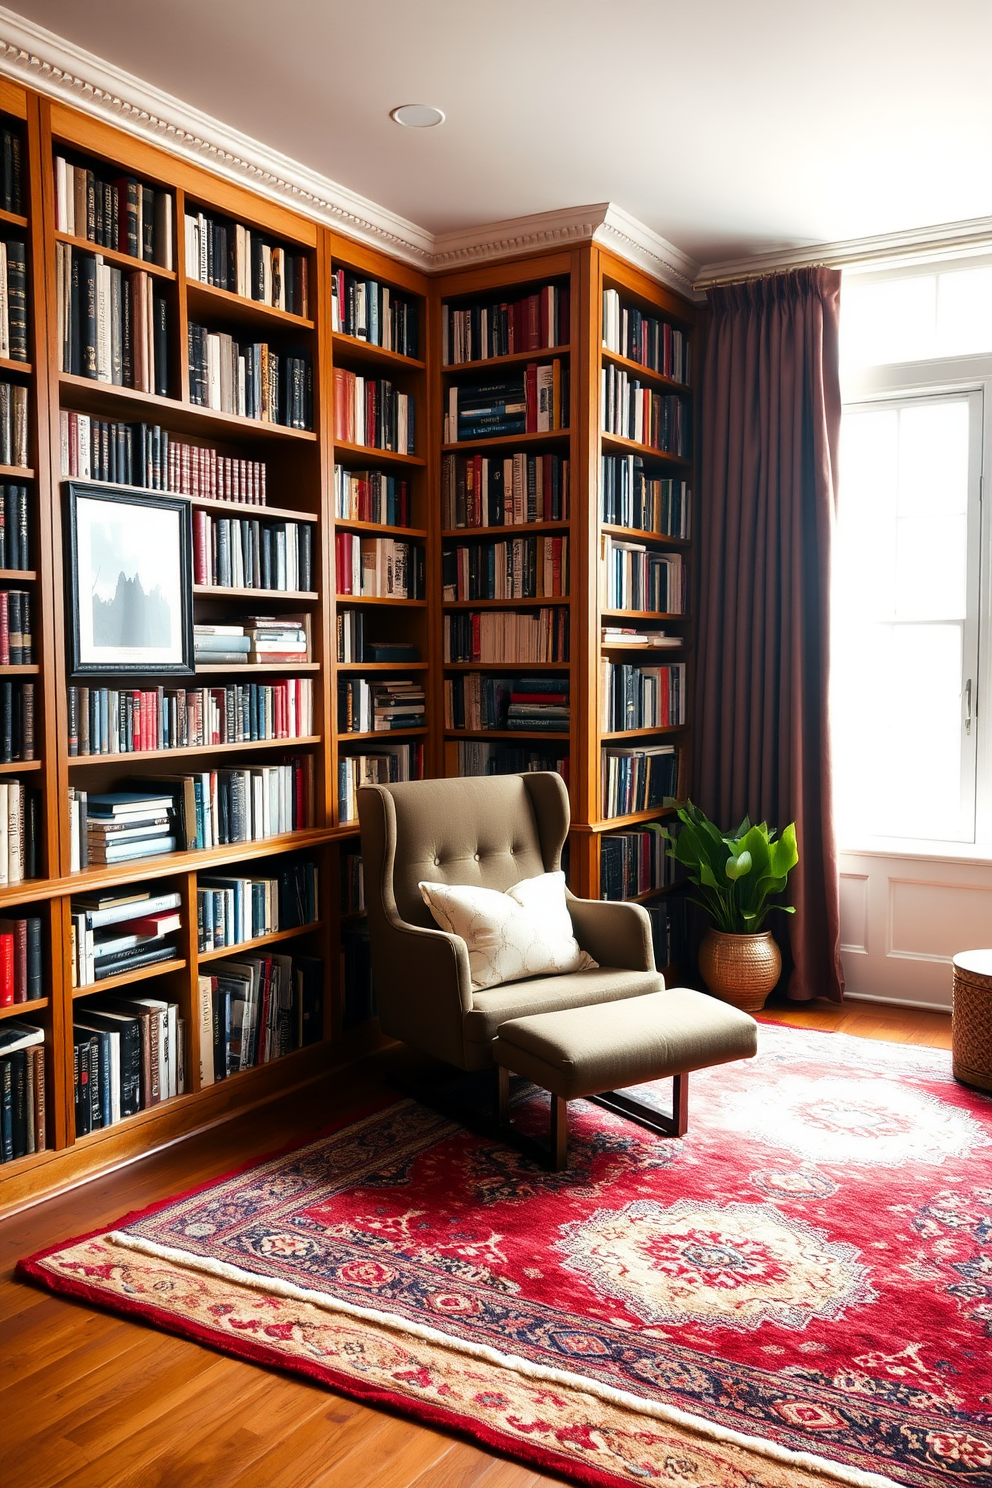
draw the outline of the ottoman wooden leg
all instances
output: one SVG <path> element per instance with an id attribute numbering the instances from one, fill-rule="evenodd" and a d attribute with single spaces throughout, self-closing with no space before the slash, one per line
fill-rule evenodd
<path id="1" fill-rule="evenodd" d="M 673 1075 L 673 1108 L 671 1117 L 665 1116 L 654 1109 L 620 1092 L 608 1091 L 588 1098 L 594 1102 L 661 1135 L 668 1137 L 681 1137 L 686 1133 L 688 1122 L 688 1073 Z"/>
<path id="2" fill-rule="evenodd" d="M 554 1171 L 563 1171 L 567 1166 L 567 1148 L 568 1138 L 567 1115 L 567 1101 L 562 1097 L 551 1093 L 551 1142 L 552 1164 Z"/>

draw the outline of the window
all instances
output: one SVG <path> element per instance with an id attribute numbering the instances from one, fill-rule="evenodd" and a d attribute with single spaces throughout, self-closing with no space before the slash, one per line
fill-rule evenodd
<path id="1" fill-rule="evenodd" d="M 982 472 L 986 421 L 992 410 L 992 266 L 845 281 L 842 308 L 844 406 L 832 599 L 832 700 L 835 806 L 841 849 L 901 844 L 904 850 L 939 852 L 938 844 L 992 844 L 992 811 L 988 742 L 979 736 L 979 702 L 992 632 L 981 598 L 989 576 L 982 531 Z"/>

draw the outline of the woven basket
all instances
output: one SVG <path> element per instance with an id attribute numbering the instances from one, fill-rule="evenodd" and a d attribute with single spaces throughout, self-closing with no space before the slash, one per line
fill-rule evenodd
<path id="1" fill-rule="evenodd" d="M 781 975 L 781 953 L 770 931 L 753 934 L 729 934 L 709 929 L 701 944 L 699 954 L 699 969 L 709 991 L 719 998 L 746 1012 L 755 1012 L 761 1009 Z"/>
<path id="2" fill-rule="evenodd" d="M 986 959 L 990 970 L 983 972 L 958 963 L 966 957 L 955 958 L 953 977 L 952 1043 L 952 1065 L 954 1077 L 963 1083 L 986 1090 L 992 1090 L 992 952 L 967 953 L 967 960 L 973 963 Z"/>

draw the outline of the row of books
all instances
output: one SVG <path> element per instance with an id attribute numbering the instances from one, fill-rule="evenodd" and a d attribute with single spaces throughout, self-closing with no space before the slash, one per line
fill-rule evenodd
<path id="1" fill-rule="evenodd" d="M 569 613 L 566 607 L 544 607 L 535 613 L 516 611 L 463 612 L 444 615 L 444 661 L 452 663 L 563 663 L 569 660 Z"/>
<path id="2" fill-rule="evenodd" d="M 669 478 L 652 478 L 646 474 L 642 456 L 607 455 L 602 456 L 600 502 L 601 520 L 606 523 L 687 541 L 690 535 L 690 513 L 688 483 L 684 480 Z"/>
<path id="3" fill-rule="evenodd" d="M 151 187 L 131 176 L 121 175 L 109 179 L 89 165 L 74 164 L 58 154 L 54 163 L 55 215 L 57 231 L 165 268 L 173 270 L 173 198 L 170 192 Z"/>
<path id="4" fill-rule="evenodd" d="M 303 613 L 274 616 L 250 616 L 233 623 L 195 622 L 194 627 L 194 656 L 197 664 L 216 667 L 224 665 L 247 665 L 300 664 L 310 661 L 310 615 Z"/>
<path id="5" fill-rule="evenodd" d="M 256 518 L 220 517 L 203 508 L 196 508 L 193 512 L 194 583 L 201 585 L 293 592 L 311 592 L 313 588 L 313 531 L 311 523 L 290 521 L 270 522 Z"/>
<path id="6" fill-rule="evenodd" d="M 602 750 L 603 818 L 613 818 L 662 807 L 666 799 L 677 796 L 679 757 L 676 746 L 668 744 L 636 748 L 607 747 Z"/>
<path id="7" fill-rule="evenodd" d="M 94 985 L 111 977 L 140 970 L 175 958 L 180 954 L 173 938 L 182 928 L 181 901 L 178 891 L 168 890 L 158 893 L 126 890 L 87 899 L 73 899 L 70 905 L 70 958 L 73 988 Z"/>
<path id="8" fill-rule="evenodd" d="M 478 600 L 561 597 L 569 594 L 569 575 L 568 568 L 569 540 L 567 535 L 540 537 L 522 537 L 504 540 L 446 546 L 442 548 L 442 599 L 447 602 Z"/>
<path id="9" fill-rule="evenodd" d="M 445 302 L 442 307 L 442 359 L 446 366 L 568 345 L 570 338 L 570 294 L 567 285 L 548 284 L 516 300 L 479 303 L 459 308 Z"/>
<path id="10" fill-rule="evenodd" d="M 569 513 L 569 460 L 556 454 L 531 455 L 520 453 L 510 457 L 461 456 L 450 453 L 442 457 L 442 527 L 446 530 L 469 527 L 515 526 L 536 522 L 567 520 Z"/>
<path id="11" fill-rule="evenodd" d="M 333 410 L 334 437 L 336 441 L 410 455 L 415 453 L 416 434 L 414 397 L 401 391 L 386 379 L 367 378 L 342 367 L 335 367 L 333 373 Z"/>
<path id="12" fill-rule="evenodd" d="M 643 828 L 621 833 L 603 833 L 600 838 L 600 893 L 604 900 L 623 900 L 647 894 L 670 885 L 674 879 L 674 864 L 667 852 L 667 840 L 661 823 L 649 823 Z"/>
<path id="13" fill-rule="evenodd" d="M 307 256 L 264 241 L 259 234 L 240 224 L 218 221 L 201 212 L 185 214 L 185 260 L 187 277 L 254 301 L 306 318 L 308 314 L 308 291 L 309 269 Z"/>
<path id="14" fill-rule="evenodd" d="M 97 419 L 85 414 L 64 409 L 60 411 L 61 469 L 63 477 L 85 480 L 91 479 L 185 495 L 262 506 L 266 505 L 266 465 L 261 461 L 219 455 L 215 449 L 181 442 L 158 425 Z"/>
<path id="15" fill-rule="evenodd" d="M 22 467 L 29 466 L 29 433 L 28 414 L 30 393 L 28 387 L 0 380 L 0 464 Z"/>
<path id="16" fill-rule="evenodd" d="M 331 274 L 331 300 L 332 330 L 411 358 L 419 357 L 419 311 L 415 301 L 372 279 L 368 279 L 338 267 Z"/>
<path id="17" fill-rule="evenodd" d="M 46 1148 L 46 1091 L 44 1031 L 32 1024 L 11 1019 L 0 1025 L 0 1163 L 8 1163 Z"/>
<path id="18" fill-rule="evenodd" d="M 6 211 L 16 215 L 23 215 L 22 170 L 22 142 L 20 134 L 15 130 L 5 126 L 0 132 L 0 206 Z"/>
<path id="19" fill-rule="evenodd" d="M 43 979 L 42 926 L 41 917 L 0 918 L 0 1007 L 6 1007 L 40 999 L 45 995 Z"/>
<path id="20" fill-rule="evenodd" d="M 617 540 L 605 533 L 601 538 L 601 569 L 602 589 L 601 602 L 605 610 L 640 611 L 663 614 L 681 614 L 685 611 L 687 570 L 681 554 L 655 551 L 644 545 Z"/>
<path id="21" fill-rule="evenodd" d="M 558 772 L 567 783 L 569 776 L 569 761 L 567 750 L 562 746 L 547 748 L 486 741 L 467 740 L 456 743 L 457 774 L 462 777 L 472 777 L 550 771 Z"/>
<path id="22" fill-rule="evenodd" d="M 0 665 L 34 665 L 33 624 L 33 596 L 28 590 L 0 589 Z"/>
<path id="23" fill-rule="evenodd" d="M 689 954 L 688 904 L 683 894 L 672 894 L 659 903 L 645 906 L 651 921 L 653 946 L 656 966 L 660 969 L 687 963 Z"/>
<path id="24" fill-rule="evenodd" d="M 452 384 L 448 391 L 443 434 L 445 444 L 530 433 L 550 432 L 569 427 L 569 365 L 556 358 L 548 363 L 531 363 L 502 377 L 475 383 Z"/>
<path id="25" fill-rule="evenodd" d="M 370 680 L 360 677 L 338 680 L 338 728 L 340 733 L 355 733 L 401 731 L 423 727 L 426 720 L 426 696 L 422 685 L 413 679 Z"/>
<path id="26" fill-rule="evenodd" d="M 422 739 L 405 744 L 377 745 L 375 750 L 360 754 L 340 754 L 338 764 L 338 785 L 339 819 L 342 823 L 358 820 L 357 792 L 363 785 L 384 784 L 424 778 L 424 747 Z"/>
<path id="27" fill-rule="evenodd" d="M 185 1093 L 185 1022 L 179 1014 L 178 1005 L 159 998 L 105 995 L 78 1002 L 73 1009 L 73 1060 L 75 1137 L 116 1125 L 120 1120 Z"/>
<path id="28" fill-rule="evenodd" d="M 339 595 L 423 599 L 425 592 L 424 550 L 422 546 L 390 538 L 369 538 L 338 531 L 335 536 L 336 576 L 336 591 Z"/>
<path id="29" fill-rule="evenodd" d="M 241 343 L 227 333 L 211 331 L 191 321 L 188 327 L 189 394 L 191 403 L 217 411 L 300 430 L 310 430 L 313 426 L 313 389 L 311 360 L 305 352 L 278 351 L 261 341 Z"/>
<path id="30" fill-rule="evenodd" d="M 338 609 L 336 616 L 336 645 L 337 661 L 346 664 L 361 662 L 394 662 L 406 665 L 420 660 L 419 648 L 410 642 L 375 640 L 371 634 L 376 617 L 367 615 L 362 609 Z"/>
<path id="31" fill-rule="evenodd" d="M 0 569 L 25 571 L 33 569 L 33 559 L 28 506 L 28 488 L 24 485 L 0 483 Z"/>
<path id="32" fill-rule="evenodd" d="M 0 885 L 16 884 L 39 876 L 41 860 L 41 793 L 18 779 L 7 777 L 0 781 Z"/>
<path id="33" fill-rule="evenodd" d="M 343 989 L 343 1010 L 342 1024 L 345 1029 L 359 1027 L 376 1015 L 377 1008 L 373 981 L 369 932 L 366 924 L 348 926 L 341 936 L 341 981 Z"/>
<path id="34" fill-rule="evenodd" d="M 99 756 L 308 737 L 313 733 L 314 722 L 311 679 L 292 678 L 270 683 L 229 683 L 222 687 L 181 689 L 121 689 L 74 686 L 68 688 L 69 757 Z"/>
<path id="35" fill-rule="evenodd" d="M 77 787 L 69 790 L 71 871 L 178 851 L 211 849 L 222 845 L 259 841 L 312 826 L 313 758 L 305 756 L 266 766 L 231 768 L 153 778 L 144 788 L 108 793 L 89 793 Z"/>
<path id="36" fill-rule="evenodd" d="M 201 1086 L 206 1086 L 289 1054 L 296 1049 L 319 1042 L 323 1035 L 324 966 L 320 958 L 302 955 L 258 954 L 215 963 L 210 974 L 197 977 L 200 1018 Z"/>
<path id="37" fill-rule="evenodd" d="M 3 678 L 0 682 L 0 763 L 6 764 L 33 760 L 35 756 L 35 694 L 34 683 L 30 681 L 18 682 Z"/>
<path id="38" fill-rule="evenodd" d="M 686 700 L 685 687 L 685 662 L 660 666 L 644 667 L 602 660 L 601 665 L 601 724 L 604 732 L 618 732 L 631 729 L 680 726 L 685 723 Z"/>
<path id="39" fill-rule="evenodd" d="M 341 914 L 346 915 L 363 914 L 366 909 L 365 889 L 363 859 L 360 852 L 346 850 L 341 857 Z"/>
<path id="40" fill-rule="evenodd" d="M 381 470 L 350 470 L 336 463 L 334 470 L 335 518 L 345 521 L 366 522 L 394 526 L 409 526 L 411 521 L 410 488 L 407 479 L 395 477 Z"/>
<path id="41" fill-rule="evenodd" d="M 602 429 L 607 433 L 617 435 L 653 449 L 687 459 L 691 449 L 687 402 L 677 394 L 662 394 L 632 377 L 624 370 L 609 364 L 603 367 L 601 377 Z"/>
<path id="42" fill-rule="evenodd" d="M 198 949 L 202 953 L 240 945 L 259 937 L 315 924 L 319 916 L 318 872 L 316 864 L 307 860 L 288 860 L 279 865 L 278 876 L 200 875 L 197 881 L 197 923 Z"/>
<path id="43" fill-rule="evenodd" d="M 472 731 L 488 730 L 568 732 L 570 724 L 569 685 L 567 676 L 551 677 L 500 677 L 476 672 L 444 679 L 445 728 Z"/>
<path id="44" fill-rule="evenodd" d="M 25 243 L 19 239 L 0 240 L 0 357 L 21 361 L 28 361 L 27 328 L 27 265 Z"/>
<path id="45" fill-rule="evenodd" d="M 688 336 L 678 328 L 654 316 L 647 315 L 634 305 L 624 305 L 617 290 L 603 289 L 603 344 L 606 349 L 636 362 L 678 382 L 688 383 L 690 379 L 690 344 Z"/>
<path id="46" fill-rule="evenodd" d="M 145 271 L 128 272 L 104 261 L 103 257 L 78 250 L 62 242 L 56 242 L 56 300 L 60 371 L 71 374 L 164 397 L 169 393 L 169 334 L 167 301 L 156 280 Z"/>

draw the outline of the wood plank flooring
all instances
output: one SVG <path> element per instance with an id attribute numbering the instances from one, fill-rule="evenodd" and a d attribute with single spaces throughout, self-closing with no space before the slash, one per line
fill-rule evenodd
<path id="1" fill-rule="evenodd" d="M 0 1225 L 0 1480 L 5 1488 L 305 1488 L 536 1488 L 561 1482 L 451 1437 L 336 1396 L 313 1384 L 280 1375 L 17 1282 L 11 1275 L 16 1259 L 62 1239 L 108 1224 L 123 1213 L 208 1180 L 247 1158 L 264 1153 L 370 1101 L 386 1088 L 375 1059 L 189 1139 L 10 1218 Z M 763 1015 L 781 1022 L 894 1041 L 950 1048 L 950 1016 L 858 1002 L 800 1006 L 780 1002 Z"/>

